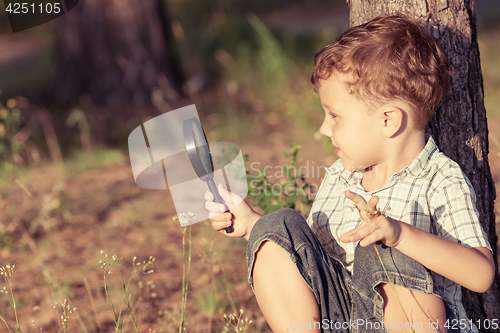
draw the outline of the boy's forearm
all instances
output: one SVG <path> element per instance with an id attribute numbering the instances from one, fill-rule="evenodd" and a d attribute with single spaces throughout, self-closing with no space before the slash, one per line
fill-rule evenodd
<path id="1" fill-rule="evenodd" d="M 494 277 L 494 267 L 495 267 L 491 253 L 487 248 L 469 248 L 460 244 L 452 242 L 412 226 L 403 222 L 399 222 L 402 228 L 401 241 L 395 248 L 396 248 L 406 255 L 416 260 L 429 269 L 473 291 L 480 292 L 484 292 L 490 287 Z"/>

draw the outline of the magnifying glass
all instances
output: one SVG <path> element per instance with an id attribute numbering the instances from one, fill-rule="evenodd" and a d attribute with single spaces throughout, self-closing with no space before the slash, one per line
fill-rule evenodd
<path id="1" fill-rule="evenodd" d="M 192 166 L 198 177 L 203 181 L 207 183 L 210 191 L 214 196 L 214 201 L 225 205 L 224 202 L 220 196 L 214 181 L 214 175 L 213 164 L 209 146 L 204 132 L 200 122 L 196 117 L 185 118 L 183 122 L 183 131 L 186 150 Z M 234 230 L 233 225 L 224 229 L 228 233 L 232 233 Z M 225 212 L 229 211 L 226 206 Z"/>

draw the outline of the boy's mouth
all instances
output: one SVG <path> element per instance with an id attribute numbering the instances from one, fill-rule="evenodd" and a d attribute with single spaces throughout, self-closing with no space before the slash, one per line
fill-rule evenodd
<path id="1" fill-rule="evenodd" d="M 336 151 L 337 156 L 339 156 L 339 155 L 341 151 L 341 150 L 339 147 Z"/>

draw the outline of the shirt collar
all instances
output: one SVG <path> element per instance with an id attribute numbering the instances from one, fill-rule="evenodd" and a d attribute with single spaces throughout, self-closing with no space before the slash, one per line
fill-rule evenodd
<path id="1" fill-rule="evenodd" d="M 421 152 L 412 162 L 412 163 L 405 168 L 401 170 L 398 174 L 405 170 L 409 174 L 414 177 L 420 177 L 425 170 L 432 156 L 438 149 L 438 148 L 432 136 L 426 136 L 427 142 L 424 148 Z"/>
<path id="2" fill-rule="evenodd" d="M 432 136 L 426 135 L 427 142 L 424 148 L 416 158 L 406 167 L 394 174 L 391 178 L 400 178 L 409 175 L 416 177 L 425 176 L 426 172 L 424 173 L 433 153 L 439 150 Z M 364 170 L 360 171 L 350 172 L 344 169 L 340 157 L 332 166 L 326 169 L 326 172 L 333 176 L 337 175 L 342 178 L 346 185 L 359 182 L 364 174 Z"/>

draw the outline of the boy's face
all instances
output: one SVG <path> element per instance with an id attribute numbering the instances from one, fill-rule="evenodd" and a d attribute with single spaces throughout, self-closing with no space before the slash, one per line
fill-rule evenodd
<path id="1" fill-rule="evenodd" d="M 381 157 L 381 141 L 383 137 L 379 124 L 383 121 L 378 112 L 371 111 L 364 103 L 359 101 L 351 94 L 347 91 L 347 87 L 344 83 L 345 75 L 333 72 L 327 80 L 320 80 L 319 93 L 322 105 L 325 111 L 325 118 L 323 123 L 320 128 L 320 133 L 332 139 L 332 143 L 337 149 L 337 154 L 342 160 L 344 168 L 350 171 L 364 170 L 369 167 L 377 164 Z"/>

